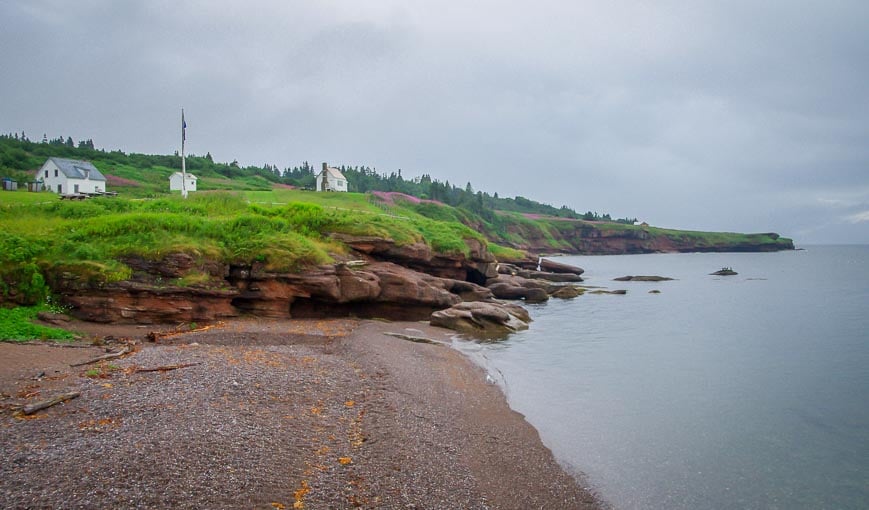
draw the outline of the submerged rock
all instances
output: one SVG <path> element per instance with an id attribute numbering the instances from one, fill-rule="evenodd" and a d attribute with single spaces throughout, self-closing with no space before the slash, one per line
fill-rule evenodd
<path id="1" fill-rule="evenodd" d="M 650 276 L 637 275 L 639 276 L 626 276 L 615 278 L 614 277 L 614 281 L 636 281 L 649 282 L 670 281 L 674 279 L 672 278 L 652 275 Z"/>
<path id="2" fill-rule="evenodd" d="M 562 286 L 553 291 L 550 295 L 554 298 L 565 299 L 571 299 L 579 296 L 584 294 L 585 289 L 580 287 L 570 285 L 568 286 Z"/>

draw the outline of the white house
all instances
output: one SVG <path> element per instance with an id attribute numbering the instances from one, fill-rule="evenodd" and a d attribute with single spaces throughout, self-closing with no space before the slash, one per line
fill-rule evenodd
<path id="1" fill-rule="evenodd" d="M 329 166 L 324 162 L 322 167 L 322 171 L 316 176 L 316 191 L 330 191 L 347 192 L 348 190 L 346 177 L 337 169 Z"/>
<path id="2" fill-rule="evenodd" d="M 75 160 L 54 157 L 50 157 L 40 169 L 37 175 L 37 180 L 42 179 L 46 189 L 60 194 L 78 194 L 101 193 L 106 191 L 106 177 L 91 163 L 87 161 Z"/>
<path id="3" fill-rule="evenodd" d="M 182 183 L 184 180 L 184 175 L 186 175 L 186 191 L 191 192 L 197 190 L 197 177 L 190 173 L 183 174 L 180 172 L 175 172 L 169 177 L 170 187 L 170 191 L 182 191 Z"/>

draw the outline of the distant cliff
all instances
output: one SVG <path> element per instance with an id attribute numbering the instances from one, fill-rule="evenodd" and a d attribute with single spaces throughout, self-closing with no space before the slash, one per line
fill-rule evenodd
<path id="1" fill-rule="evenodd" d="M 656 228 L 656 227 L 553 218 L 530 218 L 512 222 L 507 226 L 505 234 L 492 239 L 513 248 L 533 253 L 592 254 L 629 254 L 671 252 L 767 252 L 794 249 L 793 241 L 773 233 L 744 234 L 740 233 L 687 231 Z"/>
<path id="2" fill-rule="evenodd" d="M 794 250 L 793 241 L 773 233 L 744 234 L 740 233 L 691 231 L 658 228 L 644 224 L 635 225 L 619 221 L 591 221 L 583 219 L 499 210 L 483 214 L 477 214 L 467 208 L 454 207 L 431 201 L 424 201 L 405 195 L 392 193 L 387 201 L 377 203 L 393 214 L 404 215 L 415 213 L 437 221 L 458 222 L 483 235 L 490 242 L 490 248 L 499 260 L 516 260 L 522 257 L 517 253 L 506 253 L 501 247 L 522 251 L 530 255 L 558 253 L 565 254 L 624 254 L 670 252 L 722 252 L 727 251 L 750 252 Z"/>

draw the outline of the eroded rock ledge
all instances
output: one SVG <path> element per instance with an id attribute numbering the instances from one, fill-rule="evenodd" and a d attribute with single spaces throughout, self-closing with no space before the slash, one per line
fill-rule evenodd
<path id="1" fill-rule="evenodd" d="M 550 297 L 573 298 L 585 290 L 565 282 L 581 281 L 582 269 L 556 264 L 558 272 L 530 270 L 504 264 L 499 271 L 497 262 L 480 242 L 468 241 L 469 255 L 438 256 L 422 243 L 403 247 L 379 238 L 341 236 L 341 240 L 353 249 L 352 257 L 340 262 L 308 268 L 298 273 L 269 271 L 263 264 L 233 265 L 198 259 L 186 254 L 172 253 L 156 261 L 131 256 L 122 260 L 134 271 L 131 280 L 107 284 L 95 283 L 69 273 L 51 274 L 51 286 L 71 308 L 70 313 L 79 319 L 107 323 L 171 323 L 216 321 L 245 314 L 273 318 L 350 316 L 404 320 L 428 320 L 465 332 L 491 336 L 524 328 L 531 319 L 522 308 L 499 300 L 545 301 Z"/>

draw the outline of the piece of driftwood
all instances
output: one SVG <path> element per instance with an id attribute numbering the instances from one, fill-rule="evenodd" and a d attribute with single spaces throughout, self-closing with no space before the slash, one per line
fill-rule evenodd
<path id="1" fill-rule="evenodd" d="M 103 355 L 89 360 L 69 365 L 72 367 L 77 367 L 99 362 L 104 360 L 116 358 L 124 355 L 132 351 L 131 347 L 126 347 L 120 351 Z"/>
<path id="2" fill-rule="evenodd" d="M 384 334 L 390 336 L 417 343 L 432 344 L 437 345 L 441 345 L 441 343 L 424 337 L 408 335 L 400 333 L 385 332 Z"/>
<path id="3" fill-rule="evenodd" d="M 199 365 L 202 363 L 198 362 L 192 362 L 194 363 L 189 363 L 169 365 L 162 366 L 150 368 L 136 368 L 132 373 L 149 372 L 161 372 L 179 369 Z"/>
<path id="4" fill-rule="evenodd" d="M 44 409 L 51 407 L 55 405 L 75 398 L 79 396 L 81 392 L 70 392 L 58 395 L 49 399 L 34 403 L 35 404 L 26 405 L 22 408 L 22 412 L 26 415 L 30 415 Z"/>

